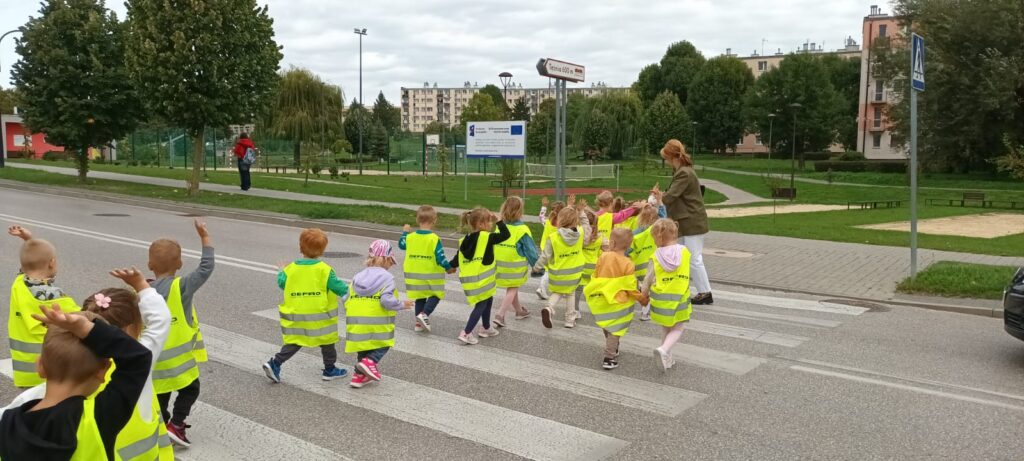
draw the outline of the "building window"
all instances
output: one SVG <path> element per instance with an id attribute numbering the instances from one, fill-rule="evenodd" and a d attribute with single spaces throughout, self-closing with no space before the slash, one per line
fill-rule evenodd
<path id="1" fill-rule="evenodd" d="M 763 145 L 763 141 L 761 136 L 760 135 L 756 135 L 755 140 L 755 145 L 760 146 L 762 146 Z"/>
<path id="2" fill-rule="evenodd" d="M 881 24 L 883 25 L 879 25 L 879 30 L 878 35 L 881 39 L 887 36 L 887 25 Z"/>
<path id="3" fill-rule="evenodd" d="M 767 66 L 767 61 L 758 61 L 758 71 L 763 72 L 767 70 L 768 64 Z"/>
<path id="4" fill-rule="evenodd" d="M 884 84 L 882 80 L 875 80 L 875 92 L 874 101 L 883 101 L 884 91 Z"/>
<path id="5" fill-rule="evenodd" d="M 880 107 L 875 107 L 874 110 L 874 119 L 873 126 L 876 128 L 881 128 L 882 116 L 882 108 Z"/>
<path id="6" fill-rule="evenodd" d="M 744 139 L 742 138 L 740 138 L 737 143 L 737 144 L 735 145 L 740 146 L 744 145 Z"/>
<path id="7" fill-rule="evenodd" d="M 872 147 L 876 149 L 880 148 L 881 146 L 881 134 L 879 133 L 874 133 L 872 136 Z"/>

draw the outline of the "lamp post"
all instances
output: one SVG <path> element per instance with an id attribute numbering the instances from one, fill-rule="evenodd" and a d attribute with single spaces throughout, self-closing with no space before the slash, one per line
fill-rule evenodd
<path id="1" fill-rule="evenodd" d="M 768 173 L 769 179 L 771 176 L 771 162 L 773 143 L 772 145 L 773 137 L 773 129 L 774 119 L 777 115 L 774 113 L 769 113 L 768 116 L 770 123 L 769 135 L 768 152 Z"/>
<path id="2" fill-rule="evenodd" d="M 513 76 L 512 74 L 506 71 L 507 72 L 502 72 L 498 75 L 501 82 L 503 86 L 503 92 L 505 101 L 507 106 L 508 100 L 507 89 L 510 83 Z"/>
<path id="3" fill-rule="evenodd" d="M 359 100 L 360 108 L 365 112 L 365 108 L 363 104 L 362 75 L 362 40 L 365 35 L 367 35 L 367 28 L 355 28 L 353 32 L 359 36 Z M 362 154 L 363 148 L 363 126 L 366 119 L 357 120 L 359 131 L 358 161 L 359 169 L 359 175 L 363 174 Z"/>
<path id="4" fill-rule="evenodd" d="M 694 121 L 690 123 L 692 123 L 692 135 L 694 142 L 693 141 L 694 147 L 694 155 L 696 155 L 698 151 L 696 128 L 698 124 L 698 122 Z"/>
<path id="5" fill-rule="evenodd" d="M 802 105 L 799 103 L 793 103 L 788 107 L 792 108 L 793 116 L 792 152 L 791 161 L 791 173 L 790 196 L 792 202 L 795 198 L 795 181 L 796 151 L 797 114 Z"/>

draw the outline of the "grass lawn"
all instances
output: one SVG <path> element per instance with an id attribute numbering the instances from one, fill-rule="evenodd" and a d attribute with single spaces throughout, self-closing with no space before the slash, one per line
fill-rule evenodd
<path id="1" fill-rule="evenodd" d="M 897 290 L 903 293 L 989 299 L 1001 299 L 1004 289 L 1009 283 L 1018 268 L 1007 266 L 996 266 L 972 264 L 944 261 L 939 261 L 918 274 L 916 278 L 907 278 L 897 286 Z"/>

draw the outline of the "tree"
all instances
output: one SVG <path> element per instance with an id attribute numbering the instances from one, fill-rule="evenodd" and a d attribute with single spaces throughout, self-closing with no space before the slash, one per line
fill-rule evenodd
<path id="1" fill-rule="evenodd" d="M 610 124 L 610 139 L 606 154 L 612 159 L 623 159 L 631 147 L 635 147 L 639 134 L 643 113 L 643 105 L 640 99 L 635 93 L 627 91 L 611 91 L 602 93 L 587 100 L 589 107 L 602 113 L 608 117 Z"/>
<path id="2" fill-rule="evenodd" d="M 545 99 L 540 103 L 538 111 L 530 120 L 527 126 L 527 153 L 532 157 L 541 157 L 549 154 L 554 140 L 555 99 Z"/>
<path id="3" fill-rule="evenodd" d="M 0 89 L 0 114 L 12 114 L 15 107 L 20 107 L 22 103 L 21 102 L 20 96 L 16 88 L 9 88 L 5 89 Z"/>
<path id="4" fill-rule="evenodd" d="M 33 17 L 20 29 L 21 37 L 16 40 L 16 51 L 21 58 L 13 67 L 12 75 L 24 110 L 24 119 L 29 131 L 45 133 L 49 142 L 64 146 L 75 153 L 80 181 L 84 182 L 88 171 L 88 148 L 122 137 L 134 128 L 139 114 L 139 102 L 124 65 L 124 29 L 113 13 L 106 9 L 102 0 L 44 1 L 37 17 Z"/>
<path id="5" fill-rule="evenodd" d="M 641 71 L 636 82 L 632 86 L 632 88 L 642 101 L 645 107 L 650 106 L 659 94 L 664 91 L 661 82 L 661 69 L 658 63 L 645 66 Z"/>
<path id="6" fill-rule="evenodd" d="M 302 144 L 317 140 L 321 146 L 332 145 L 334 141 L 342 136 L 343 97 L 341 88 L 327 84 L 307 69 L 294 68 L 282 74 L 273 97 L 272 109 L 267 118 L 260 123 L 269 134 L 291 140 L 294 144 L 294 156 L 296 164 L 300 164 Z"/>
<path id="7" fill-rule="evenodd" d="M 510 117 L 511 120 L 519 120 L 529 122 L 531 117 L 529 107 L 526 102 L 524 98 L 520 98 L 515 104 L 512 109 Z"/>
<path id="8" fill-rule="evenodd" d="M 837 142 L 843 145 L 844 149 L 848 151 L 856 151 L 858 129 L 856 116 L 859 108 L 859 99 L 861 59 L 858 57 L 847 59 L 834 55 L 824 55 L 821 59 L 829 71 L 830 79 L 834 87 L 843 99 L 842 115 L 837 126 Z"/>
<path id="9" fill-rule="evenodd" d="M 389 136 L 386 128 L 378 119 L 371 122 L 369 133 L 369 147 L 370 153 L 380 159 L 388 158 L 390 143 Z"/>
<path id="10" fill-rule="evenodd" d="M 995 163 L 999 171 L 1006 172 L 1015 178 L 1024 180 L 1024 145 L 1016 145 L 1012 143 L 1008 136 L 1004 136 L 1004 144 L 1007 152 L 1002 156 L 995 159 Z"/>
<path id="11" fill-rule="evenodd" d="M 186 130 L 193 140 L 193 167 L 188 182 L 189 195 L 198 195 L 201 169 L 204 153 L 204 134 L 207 127 L 220 128 L 230 124 L 252 121 L 268 101 L 278 78 L 277 71 L 282 55 L 274 37 L 273 24 L 266 7 L 258 7 L 255 0 L 185 0 L 172 2 L 159 0 L 133 0 L 127 3 L 130 34 L 128 42 L 128 65 L 138 87 L 147 91 L 147 106 L 152 114 Z"/>
<path id="12" fill-rule="evenodd" d="M 683 105 L 687 105 L 689 94 L 690 85 L 705 63 L 705 58 L 689 41 L 682 41 L 671 44 L 659 63 L 646 66 L 641 70 L 634 88 L 639 96 L 646 104 L 650 104 L 658 95 L 667 90 L 677 95 Z"/>
<path id="13" fill-rule="evenodd" d="M 381 90 L 373 106 L 372 117 L 383 125 L 388 135 L 394 135 L 398 133 L 401 127 L 401 114 L 399 109 L 390 104 Z"/>
<path id="14" fill-rule="evenodd" d="M 728 149 L 734 150 L 738 140 L 744 135 L 746 125 L 743 112 L 743 98 L 754 82 L 754 78 L 748 66 L 738 59 L 730 56 L 720 56 L 707 61 L 692 82 L 687 107 L 688 114 L 699 121 L 698 129 L 701 143 L 714 151 L 723 152 Z"/>
<path id="15" fill-rule="evenodd" d="M 481 93 L 489 96 L 492 100 L 497 108 L 501 110 L 503 114 L 509 114 L 510 110 L 505 99 L 503 89 L 500 88 L 492 84 L 488 84 L 481 88 L 478 94 Z"/>
<path id="16" fill-rule="evenodd" d="M 582 145 L 584 154 L 588 159 L 592 161 L 607 154 L 612 140 L 612 133 L 611 133 L 613 121 L 610 117 L 599 110 L 595 109 L 588 115 L 585 127 L 582 132 Z"/>
<path id="17" fill-rule="evenodd" d="M 468 122 L 491 121 L 506 120 L 505 112 L 497 106 L 491 96 L 482 92 L 480 92 L 473 96 L 464 108 L 461 118 L 461 124 L 464 132 Z"/>
<path id="18" fill-rule="evenodd" d="M 644 113 L 642 137 L 648 152 L 655 153 L 670 139 L 677 139 L 692 146 L 692 125 L 685 109 L 679 101 L 677 96 L 669 91 L 666 91 L 656 97 Z"/>
<path id="19" fill-rule="evenodd" d="M 371 115 L 356 101 L 349 106 L 343 125 L 343 129 L 345 137 L 351 146 L 357 151 L 361 145 L 364 152 L 367 150 L 369 143 L 370 130 L 373 128 L 374 121 Z M 360 139 L 362 139 L 362 143 L 360 145 Z M 357 152 L 361 155 L 363 152 Z"/>

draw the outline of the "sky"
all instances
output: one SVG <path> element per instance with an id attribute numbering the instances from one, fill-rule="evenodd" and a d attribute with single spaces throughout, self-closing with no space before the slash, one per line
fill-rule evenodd
<path id="1" fill-rule="evenodd" d="M 612 86 L 629 86 L 643 66 L 658 61 L 671 43 L 688 39 L 708 58 L 724 54 L 728 48 L 743 57 L 758 52 L 792 51 L 807 41 L 823 44 L 826 50 L 842 47 L 847 35 L 861 43 L 861 23 L 873 3 L 881 3 L 884 12 L 891 11 L 887 3 L 855 0 L 520 0 L 516 1 L 416 0 L 257 0 L 269 5 L 278 44 L 283 46 L 282 70 L 292 66 L 308 68 L 329 82 L 342 87 L 348 101 L 359 96 L 359 37 L 352 32 L 355 27 L 368 29 L 363 41 L 363 99 L 372 100 L 380 90 L 396 105 L 403 87 L 422 87 L 425 81 L 443 87 L 462 86 L 465 81 L 501 86 L 497 74 L 504 71 L 513 73 L 513 83 L 529 87 L 546 87 L 548 79 L 538 76 L 535 66 L 539 58 L 548 57 L 586 65 L 586 85 L 600 81 Z M 1 0 L 0 5 L 0 33 L 18 28 L 39 11 L 38 0 Z M 17 60 L 12 34 L 0 42 L 0 86 L 10 87 L 10 65 Z M 123 20 L 126 9 L 121 0 L 106 2 Z"/>

